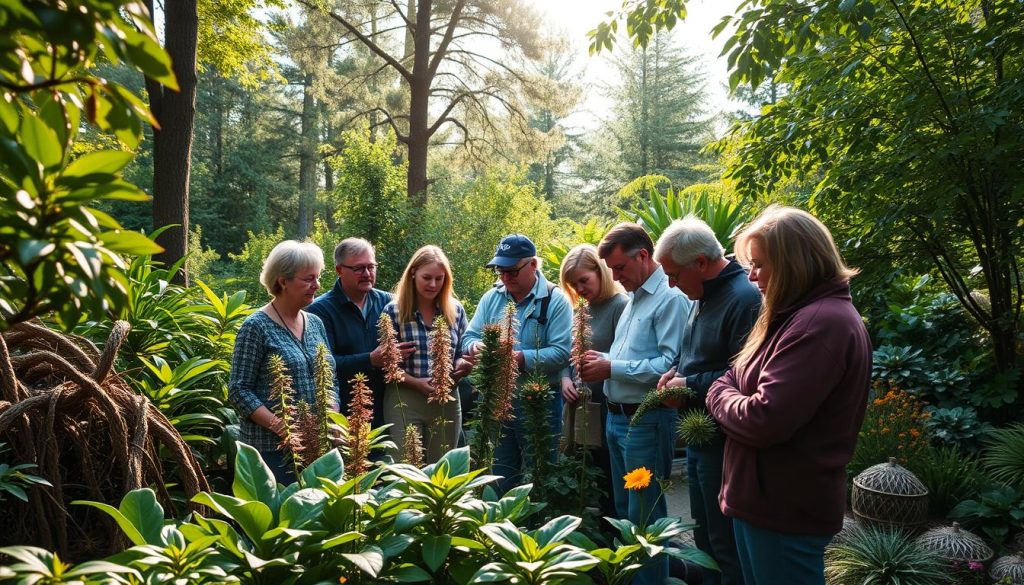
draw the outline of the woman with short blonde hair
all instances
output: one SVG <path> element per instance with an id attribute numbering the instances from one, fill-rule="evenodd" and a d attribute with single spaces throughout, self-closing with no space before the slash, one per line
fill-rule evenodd
<path id="1" fill-rule="evenodd" d="M 282 451 L 282 440 L 286 430 L 276 403 L 271 397 L 269 362 L 272 355 L 280 356 L 290 378 L 295 400 L 303 400 L 312 407 L 316 405 L 315 360 L 319 346 L 327 346 L 326 330 L 321 318 L 302 310 L 312 302 L 319 288 L 324 259 L 322 250 L 313 243 L 288 240 L 277 244 L 265 259 L 259 280 L 272 297 L 271 301 L 245 319 L 236 336 L 228 387 L 228 399 L 240 417 L 240 440 L 257 449 L 280 483 L 290 484 L 296 480 L 289 453 Z M 331 379 L 335 380 L 333 355 L 327 350 L 326 355 L 331 368 Z M 336 380 L 333 388 L 334 408 L 337 408 L 338 390 Z"/>
<path id="2" fill-rule="evenodd" d="M 809 213 L 798 209 L 773 205 L 767 209 L 738 236 L 735 253 L 750 269 L 749 278 L 765 297 L 759 318 L 731 369 L 713 384 L 705 397 L 708 408 L 726 435 L 722 486 L 719 499 L 723 513 L 732 520 L 741 568 L 746 583 L 792 583 L 798 585 L 824 585 L 824 548 L 842 526 L 846 503 L 846 464 L 850 461 L 864 416 L 870 383 L 872 350 L 866 328 L 851 299 L 849 281 L 858 271 L 846 266 L 827 228 Z"/>

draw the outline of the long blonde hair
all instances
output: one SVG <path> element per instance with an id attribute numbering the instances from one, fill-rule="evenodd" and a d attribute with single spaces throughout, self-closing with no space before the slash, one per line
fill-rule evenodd
<path id="1" fill-rule="evenodd" d="M 613 280 L 611 271 L 605 262 L 599 258 L 597 247 L 591 244 L 580 244 L 571 249 L 563 259 L 560 267 L 559 284 L 570 300 L 571 304 L 575 305 L 579 295 L 575 288 L 570 283 L 570 275 L 577 270 L 585 270 L 597 272 L 600 282 L 600 294 L 591 302 L 598 304 L 610 298 L 621 291 L 621 286 Z"/>
<path id="2" fill-rule="evenodd" d="M 819 284 L 829 281 L 847 281 L 859 272 L 845 264 L 829 230 L 816 218 L 803 210 L 772 204 L 738 235 L 735 247 L 736 256 L 742 264 L 750 266 L 750 242 L 757 239 L 766 257 L 762 259 L 770 268 L 770 275 L 759 316 L 744 345 L 734 361 L 734 365 L 739 371 L 748 363 L 766 339 L 769 325 L 774 315 L 797 302 Z"/>
<path id="3" fill-rule="evenodd" d="M 455 304 L 456 296 L 453 289 L 453 276 L 449 260 L 442 250 L 438 246 L 428 245 L 420 248 L 413 255 L 395 287 L 395 299 L 398 311 L 398 323 L 412 321 L 416 302 L 415 274 L 421 267 L 435 263 L 441 265 L 445 274 L 444 281 L 437 297 L 437 304 L 450 326 L 454 326 L 457 318 Z"/>

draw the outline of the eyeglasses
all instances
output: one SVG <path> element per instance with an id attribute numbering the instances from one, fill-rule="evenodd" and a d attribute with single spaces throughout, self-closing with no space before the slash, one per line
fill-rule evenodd
<path id="1" fill-rule="evenodd" d="M 356 274 L 365 274 L 371 272 L 376 272 L 378 265 L 374 263 L 364 265 L 352 266 L 341 264 L 338 265 L 349 270 L 350 270 Z"/>
<path id="2" fill-rule="evenodd" d="M 307 285 L 311 285 L 315 282 L 320 282 L 321 278 L 321 275 L 316 275 L 314 276 L 309 276 L 300 278 L 296 277 L 291 277 L 294 279 L 304 283 Z"/>
<path id="3" fill-rule="evenodd" d="M 528 261 L 521 265 L 516 268 L 510 269 L 498 268 L 500 267 L 494 267 L 494 274 L 500 278 L 506 277 L 513 278 L 517 278 L 521 270 L 527 267 L 531 263 Z"/>

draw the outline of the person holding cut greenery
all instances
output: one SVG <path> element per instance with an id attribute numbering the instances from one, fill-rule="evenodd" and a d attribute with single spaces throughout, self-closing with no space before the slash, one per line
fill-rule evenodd
<path id="1" fill-rule="evenodd" d="M 294 393 L 294 400 L 303 400 L 312 407 L 316 405 L 315 366 L 318 347 L 327 344 L 326 330 L 320 318 L 302 310 L 311 303 L 320 286 L 320 275 L 324 265 L 323 253 L 315 244 L 287 240 L 274 247 L 264 262 L 260 281 L 273 299 L 243 321 L 236 337 L 228 386 L 228 399 L 240 416 L 240 440 L 257 449 L 280 483 L 290 484 L 295 481 L 293 467 L 279 448 L 286 430 L 275 397 L 271 395 L 270 357 L 275 354 L 282 359 Z M 329 353 L 327 357 L 333 371 L 335 364 Z M 335 383 L 334 402 L 337 406 L 337 387 Z"/>
<path id="2" fill-rule="evenodd" d="M 580 244 L 569 251 L 563 259 L 560 269 L 560 286 L 574 307 L 579 298 L 585 299 L 590 316 L 590 348 L 600 352 L 606 352 L 610 349 L 614 336 L 616 325 L 628 300 L 621 286 L 613 280 L 611 272 L 606 263 L 599 258 L 597 248 L 591 244 Z M 593 464 L 599 467 L 604 474 L 599 483 L 599 503 L 602 517 L 615 517 L 610 461 L 605 433 L 607 410 L 603 381 L 587 383 L 591 396 L 590 400 L 601 405 L 599 428 L 588 429 L 601 443 L 600 447 L 590 450 Z M 579 374 L 573 370 L 566 370 L 561 379 L 562 396 L 568 408 L 573 408 L 581 398 L 574 378 Z"/>
<path id="3" fill-rule="evenodd" d="M 486 265 L 495 271 L 498 282 L 482 296 L 462 341 L 462 348 L 466 359 L 474 365 L 483 347 L 482 337 L 485 324 L 501 322 L 509 302 L 515 306 L 515 317 L 518 323 L 514 354 L 518 367 L 520 384 L 533 372 L 538 372 L 546 378 L 554 395 L 551 405 L 550 419 L 552 432 L 551 459 L 557 455 L 557 437 L 561 431 L 561 413 L 560 374 L 568 365 L 571 341 L 571 308 L 564 294 L 542 274 L 534 243 L 525 235 L 513 234 L 503 238 L 498 245 L 494 256 Z M 517 397 L 513 402 L 515 419 L 503 425 L 499 442 L 495 450 L 493 472 L 504 477 L 496 483 L 501 494 L 521 483 L 523 471 L 530 465 L 527 455 L 526 431 L 523 421 L 521 402 Z"/>
<path id="4" fill-rule="evenodd" d="M 729 371 L 710 386 L 705 403 L 727 437 L 724 451 L 723 480 L 719 501 L 722 512 L 732 519 L 740 563 L 746 585 L 785 583 L 824 585 L 824 548 L 841 528 L 846 504 L 846 465 L 851 459 L 865 412 L 871 376 L 872 346 L 864 324 L 852 302 L 849 281 L 858 272 L 846 266 L 827 228 L 806 211 L 774 205 L 767 209 L 737 237 L 736 252 L 740 261 L 750 267 L 749 277 L 765 298 L 757 320 Z"/>
<path id="5" fill-rule="evenodd" d="M 399 342 L 413 342 L 415 350 L 401 363 L 406 377 L 399 385 L 389 385 L 384 391 L 384 420 L 398 449 L 407 443 L 405 435 L 408 425 L 415 426 L 424 442 L 426 452 L 425 463 L 433 463 L 457 443 L 462 422 L 460 402 L 451 388 L 436 388 L 432 379 L 434 360 L 430 350 L 431 335 L 435 335 L 435 318 L 444 318 L 450 341 L 447 346 L 450 351 L 448 363 L 453 365 L 450 382 L 454 384 L 469 372 L 470 364 L 461 359 L 461 339 L 468 325 L 467 314 L 454 293 L 452 272 L 448 258 L 438 246 L 429 245 L 416 250 L 395 288 L 394 299 L 382 310 L 393 322 Z"/>

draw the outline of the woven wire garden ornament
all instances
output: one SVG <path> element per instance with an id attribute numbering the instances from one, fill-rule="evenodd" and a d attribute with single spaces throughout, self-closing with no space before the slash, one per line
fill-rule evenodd
<path id="1" fill-rule="evenodd" d="M 890 458 L 888 462 L 875 465 L 858 474 L 853 480 L 852 501 L 852 509 L 858 519 L 867 523 L 887 527 L 915 527 L 925 522 L 928 510 L 928 488 L 911 472 L 897 463 L 895 458 Z"/>
<path id="2" fill-rule="evenodd" d="M 926 531 L 917 538 L 916 542 L 920 547 L 935 552 L 941 557 L 950 561 L 975 562 L 988 562 L 994 555 L 994 551 L 978 536 L 960 527 L 959 523 L 955 522 L 950 526 L 943 526 Z"/>
<path id="3" fill-rule="evenodd" d="M 989 576 L 996 582 L 1008 578 L 1010 585 L 1024 585 L 1024 549 L 1015 554 L 1001 557 L 994 561 L 990 569 Z"/>

